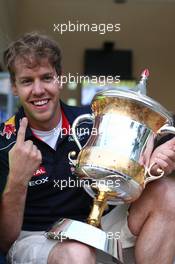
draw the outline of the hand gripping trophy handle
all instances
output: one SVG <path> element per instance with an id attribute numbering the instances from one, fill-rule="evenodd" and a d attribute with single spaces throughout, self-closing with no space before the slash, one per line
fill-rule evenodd
<path id="1" fill-rule="evenodd" d="M 157 171 L 158 175 L 156 176 L 151 173 L 152 168 L 157 164 L 155 163 L 151 163 L 149 167 L 146 172 L 146 173 L 150 176 L 145 179 L 145 185 L 150 182 L 158 179 L 164 176 L 165 172 L 160 168 L 157 169 Z M 171 126 L 167 124 L 166 124 L 160 128 L 157 132 L 158 135 L 169 134 L 167 133 L 174 134 L 175 134 L 175 127 Z"/>

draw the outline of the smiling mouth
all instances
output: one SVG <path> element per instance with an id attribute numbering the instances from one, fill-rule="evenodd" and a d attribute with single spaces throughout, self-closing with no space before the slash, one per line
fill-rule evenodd
<path id="1" fill-rule="evenodd" d="M 47 105 L 49 101 L 48 99 L 43 99 L 45 100 L 39 100 L 30 102 L 35 106 L 40 107 Z"/>

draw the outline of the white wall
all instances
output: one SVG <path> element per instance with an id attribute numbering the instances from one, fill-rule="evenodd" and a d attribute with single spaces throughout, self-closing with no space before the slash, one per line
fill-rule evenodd
<path id="1" fill-rule="evenodd" d="M 4 50 L 7 46 L 10 41 L 12 40 L 13 33 L 13 24 L 12 26 L 13 21 L 11 19 L 12 17 L 10 11 L 14 11 L 10 9 L 12 8 L 11 4 L 9 9 L 9 2 L 11 2 L 11 0 L 0 0 L 0 63 L 2 63 L 2 55 Z M 13 5 L 15 2 L 16 1 L 13 1 Z"/>

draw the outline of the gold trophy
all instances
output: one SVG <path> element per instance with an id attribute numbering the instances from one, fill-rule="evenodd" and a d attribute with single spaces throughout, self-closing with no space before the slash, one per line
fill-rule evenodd
<path id="1" fill-rule="evenodd" d="M 109 238 L 105 232 L 100 229 L 101 217 L 107 205 L 115 205 L 123 203 L 130 203 L 136 200 L 141 194 L 148 182 L 161 178 L 165 174 L 160 168 L 157 175 L 152 175 L 151 170 L 154 164 L 149 165 L 149 161 L 154 145 L 155 138 L 164 133 L 175 133 L 175 129 L 173 126 L 173 119 L 170 113 L 158 103 L 149 97 L 134 91 L 115 89 L 102 91 L 96 94 L 91 103 L 92 114 L 87 114 L 79 116 L 74 122 L 72 126 L 72 134 L 74 139 L 80 150 L 78 157 L 74 159 L 76 154 L 73 150 L 69 155 L 69 159 L 75 167 L 76 174 L 85 182 L 84 186 L 89 195 L 94 197 L 94 203 L 90 214 L 86 223 L 68 219 L 64 219 L 58 222 L 46 235 L 50 238 L 54 238 L 57 231 L 57 239 L 62 235 L 67 238 L 76 240 L 96 248 L 109 257 L 108 263 L 122 263 L 122 249 L 120 239 L 116 239 L 115 237 Z M 76 130 L 80 123 L 88 119 L 93 121 L 93 127 L 89 138 L 86 144 L 82 147 L 77 137 Z M 89 178 L 93 182 L 90 184 L 86 183 Z M 102 259 L 102 263 L 105 263 Z"/>

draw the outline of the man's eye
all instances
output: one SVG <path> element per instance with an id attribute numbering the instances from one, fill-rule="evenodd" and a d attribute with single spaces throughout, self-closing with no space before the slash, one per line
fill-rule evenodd
<path id="1" fill-rule="evenodd" d="M 23 79 L 25 80 L 21 80 L 20 83 L 23 85 L 27 85 L 31 84 L 32 81 L 28 79 Z"/>
<path id="2" fill-rule="evenodd" d="M 44 76 L 43 79 L 44 81 L 49 82 L 53 80 L 53 76 Z"/>

